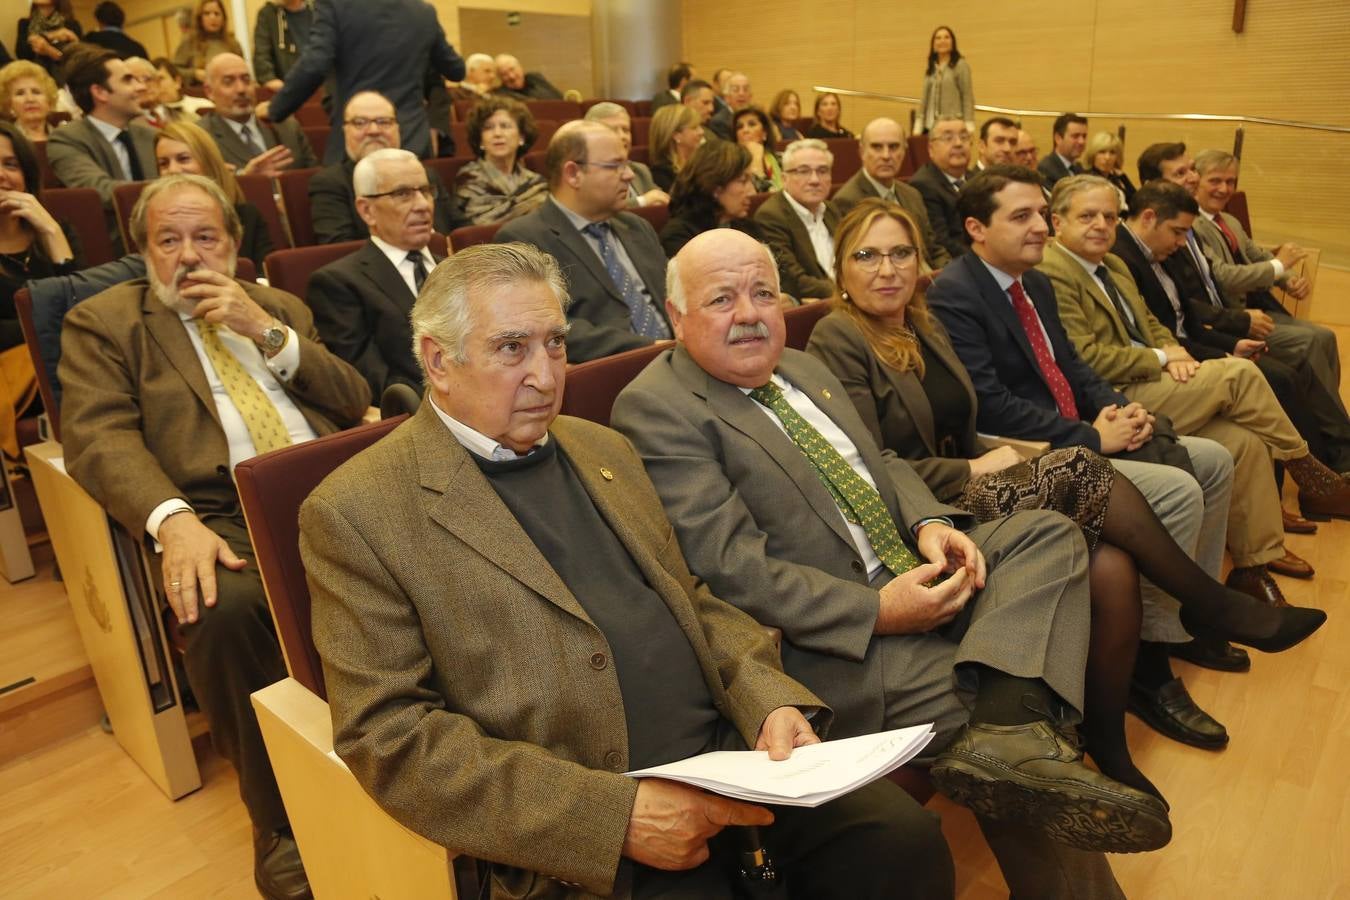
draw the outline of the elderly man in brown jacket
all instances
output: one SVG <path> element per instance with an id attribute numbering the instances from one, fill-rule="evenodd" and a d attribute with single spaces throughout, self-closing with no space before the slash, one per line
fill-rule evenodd
<path id="1" fill-rule="evenodd" d="M 63 433 L 66 465 L 72 476 L 134 535 L 144 532 L 161 547 L 162 582 L 186 643 L 184 662 L 192 689 L 208 719 L 214 745 L 238 770 L 241 793 L 255 827 L 255 880 L 265 897 L 308 898 L 309 890 L 248 695 L 286 676 L 286 671 L 259 576 L 248 563 L 251 547 L 231 472 L 235 464 L 258 453 L 357 424 L 369 404 L 369 390 L 361 374 L 320 345 L 309 311 L 297 297 L 232 278 L 241 227 L 232 205 L 216 185 L 199 175 L 169 176 L 148 185 L 132 214 L 131 231 L 145 252 L 148 278 L 117 286 L 78 305 L 65 318 L 62 337 Z"/>
<path id="2" fill-rule="evenodd" d="M 337 752 L 379 804 L 405 825 L 447 847 L 486 861 L 494 897 L 618 896 L 731 897 L 743 831 L 727 825 L 768 825 L 763 837 L 793 897 L 947 897 L 953 893 L 952 863 L 934 817 L 885 779 L 815 809 L 766 809 L 660 779 L 633 780 L 621 773 L 717 749 L 757 747 L 781 759 L 825 729 L 833 715 L 814 694 L 783 674 L 764 630 L 690 574 L 663 507 L 632 446 L 614 431 L 559 415 L 565 370 L 566 292 L 557 262 L 532 246 L 510 243 L 473 247 L 442 262 L 427 281 L 412 314 L 414 343 L 431 392 L 411 420 L 327 478 L 301 508 L 301 547 L 312 592 L 314 633 L 327 681 Z"/>

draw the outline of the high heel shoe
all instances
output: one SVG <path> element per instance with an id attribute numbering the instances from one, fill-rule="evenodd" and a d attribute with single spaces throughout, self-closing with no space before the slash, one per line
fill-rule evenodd
<path id="1" fill-rule="evenodd" d="M 1180 612 L 1181 623 L 1194 637 L 1214 637 L 1245 645 L 1264 652 L 1273 653 L 1284 651 L 1300 643 L 1316 631 L 1326 620 L 1327 616 L 1324 610 L 1289 606 L 1275 608 L 1262 605 L 1246 595 L 1237 594 L 1247 604 L 1258 607 L 1278 622 L 1269 634 L 1259 634 L 1251 632 L 1223 621 L 1201 621 L 1190 609 L 1183 607 Z"/>

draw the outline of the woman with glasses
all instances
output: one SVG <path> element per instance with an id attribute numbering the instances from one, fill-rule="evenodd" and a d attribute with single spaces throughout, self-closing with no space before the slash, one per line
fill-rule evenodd
<path id="1" fill-rule="evenodd" d="M 764 237 L 757 224 L 748 218 L 751 198 L 755 192 L 751 170 L 751 154 L 745 147 L 722 141 L 702 145 L 682 169 L 674 184 L 669 207 L 670 217 L 660 233 L 661 244 L 668 258 L 672 258 L 691 239 L 702 232 L 721 227 L 732 228 L 749 234 L 762 242 Z"/>
<path id="2" fill-rule="evenodd" d="M 480 102 L 472 109 L 467 122 L 468 141 L 477 159 L 463 166 L 456 176 L 456 195 L 463 217 L 476 226 L 501 223 L 533 211 L 546 199 L 548 188 L 543 176 L 525 167 L 523 157 L 535 140 L 537 133 L 532 115 L 521 102 L 505 97 L 493 97 Z"/>
<path id="3" fill-rule="evenodd" d="M 1052 450 L 1027 460 L 1010 447 L 985 448 L 976 432 L 976 394 L 938 319 L 928 311 L 921 285 L 924 274 L 922 239 L 912 218 L 897 205 L 871 198 L 857 205 L 842 221 L 836 234 L 836 292 L 832 311 L 814 327 L 807 349 L 839 378 L 879 446 L 907 459 L 938 499 L 968 511 L 984 522 L 1023 509 L 1052 509 L 1079 523 L 1091 552 L 1089 567 L 1093 614 L 1083 729 L 1087 749 L 1103 773 L 1162 799 L 1160 792 L 1135 766 L 1125 742 L 1123 718 L 1136 667 L 1142 616 L 1138 579 L 1141 573 L 1182 603 L 1181 620 L 1190 632 L 1283 649 L 1302 639 L 1307 609 L 1291 613 L 1270 607 L 1214 581 L 1177 546 L 1138 490 L 1105 459 L 1082 447 Z M 1137 663 L 1171 677 L 1165 644 L 1148 644 Z M 1292 642 L 1277 647 L 1262 638 L 1282 633 Z"/>

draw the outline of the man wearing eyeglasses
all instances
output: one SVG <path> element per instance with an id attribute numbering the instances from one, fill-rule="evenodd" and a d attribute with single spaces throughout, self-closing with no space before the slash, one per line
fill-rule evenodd
<path id="1" fill-rule="evenodd" d="M 971 160 L 972 136 L 964 120 L 959 117 L 942 117 L 930 130 L 928 138 L 930 159 L 910 178 L 909 183 L 922 194 L 934 233 L 953 259 L 966 251 L 963 226 L 956 212 L 957 197 L 965 182 Z"/>
<path id="2" fill-rule="evenodd" d="M 371 232 L 357 209 L 353 178 L 356 165 L 369 154 L 381 149 L 402 147 L 400 127 L 395 108 L 389 100 L 377 92 L 364 91 L 353 96 L 344 109 L 343 135 L 346 157 L 343 161 L 326 166 L 312 177 L 308 188 L 314 234 L 318 243 L 323 244 L 365 239 Z M 426 166 L 426 178 L 434 192 L 434 225 L 437 232 L 445 234 L 464 223 L 457 213 L 457 206 L 438 175 Z"/>
<path id="3" fill-rule="evenodd" d="M 414 154 L 398 148 L 380 148 L 369 153 L 353 167 L 355 209 L 369 233 L 369 240 L 357 251 L 313 272 L 306 293 L 318 330 L 326 346 L 361 372 L 377 400 L 392 384 L 406 384 L 421 393 L 422 377 L 413 355 L 409 315 L 423 283 L 439 260 L 430 251 L 437 189 L 429 183 L 427 170 Z"/>
<path id="4" fill-rule="evenodd" d="M 770 196 L 756 211 L 754 218 L 764 231 L 768 243 L 782 263 L 782 292 L 802 302 L 827 298 L 834 293 L 834 232 L 841 217 L 828 198 L 832 183 L 833 155 L 824 141 L 817 139 L 802 139 L 789 144 L 783 155 L 784 189 Z"/>
<path id="5" fill-rule="evenodd" d="M 507 223 L 495 236 L 496 243 L 516 241 L 532 244 L 558 259 L 573 299 L 567 313 L 571 326 L 567 343 L 569 363 L 594 359 L 670 339 L 671 331 L 664 311 L 666 258 L 655 231 L 645 219 L 625 211 L 633 176 L 622 141 L 616 133 L 601 123 L 581 120 L 565 123 L 551 139 L 545 156 L 550 198 L 533 212 Z"/>

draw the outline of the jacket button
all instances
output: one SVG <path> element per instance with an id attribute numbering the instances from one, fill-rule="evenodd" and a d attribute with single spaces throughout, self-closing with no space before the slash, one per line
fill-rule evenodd
<path id="1" fill-rule="evenodd" d="M 616 751 L 610 751 L 605 754 L 604 760 L 606 767 L 611 770 L 617 771 L 621 769 L 622 765 L 622 758 L 620 753 Z"/>
<path id="2" fill-rule="evenodd" d="M 223 465 L 216 466 L 216 473 L 221 476 L 228 476 L 229 472 L 227 466 Z"/>
<path id="3" fill-rule="evenodd" d="M 854 559 L 851 563 L 851 567 L 855 572 L 862 573 L 864 570 L 863 564 L 860 560 Z"/>
<path id="4" fill-rule="evenodd" d="M 602 670 L 607 666 L 607 660 L 605 654 L 600 652 L 595 652 L 590 658 L 590 663 L 593 669 Z"/>

